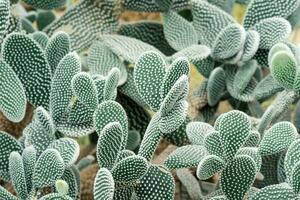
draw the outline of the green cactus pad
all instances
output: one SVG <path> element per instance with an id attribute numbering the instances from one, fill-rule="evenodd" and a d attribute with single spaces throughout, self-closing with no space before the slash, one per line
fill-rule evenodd
<path id="1" fill-rule="evenodd" d="M 174 11 L 170 11 L 164 14 L 163 13 L 164 29 L 164 33 L 166 38 L 169 43 L 174 49 L 179 51 L 180 50 L 185 49 L 185 48 L 198 43 L 198 37 L 197 33 L 195 29 L 190 22 L 185 19 L 175 12 Z"/>
<path id="2" fill-rule="evenodd" d="M 31 145 L 36 149 L 37 153 L 37 155 L 39 155 L 48 147 L 51 142 L 55 140 L 55 136 L 54 134 L 47 131 L 39 122 L 35 121 L 33 121 L 24 129 L 23 133 L 25 137 L 25 146 L 29 146 Z"/>
<path id="3" fill-rule="evenodd" d="M 0 197 L 1 199 L 10 200 L 19 200 L 18 198 L 13 195 L 4 188 L 1 186 L 0 187 Z"/>
<path id="4" fill-rule="evenodd" d="M 204 139 L 204 145 L 207 150 L 211 155 L 215 155 L 221 158 L 224 158 L 224 152 L 223 147 L 221 143 L 221 139 L 218 131 L 211 131 Z"/>
<path id="5" fill-rule="evenodd" d="M 160 93 L 160 87 L 162 83 L 162 81 L 165 75 L 165 62 L 161 56 L 157 53 L 153 51 L 150 51 L 143 54 L 142 55 L 138 60 L 135 67 L 134 74 L 134 79 L 137 89 L 139 93 L 143 98 L 146 103 L 155 111 L 159 108 L 161 102 Z M 148 80 L 150 81 L 145 81 Z"/>
<path id="6" fill-rule="evenodd" d="M 270 185 L 265 187 L 249 199 L 252 200 L 262 200 L 279 199 L 297 199 L 295 193 L 294 193 L 292 188 L 286 183 L 281 183 L 283 184 Z"/>
<path id="7" fill-rule="evenodd" d="M 124 36 L 116 35 L 102 35 L 100 39 L 106 46 L 110 48 L 113 53 L 127 61 L 131 63 L 136 63 L 138 60 L 141 54 L 146 52 L 151 51 L 161 54 L 161 56 L 163 56 L 159 50 L 152 46 L 146 43 L 136 39 Z"/>
<path id="8" fill-rule="evenodd" d="M 115 185 L 112 175 L 108 169 L 104 168 L 100 168 L 96 176 L 94 186 L 94 195 L 95 199 L 100 200 L 113 200 Z"/>
<path id="9" fill-rule="evenodd" d="M 272 95 L 283 90 L 284 88 L 269 74 L 258 83 L 254 91 L 253 90 L 256 99 L 263 99 L 267 98 Z"/>
<path id="10" fill-rule="evenodd" d="M 19 122 L 24 118 L 26 109 L 26 97 L 24 89 L 22 84 L 18 77 L 12 69 L 4 61 L 0 61 L 0 87 L 2 90 L 0 94 L 0 110 L 4 115 L 5 117 L 11 121 L 15 122 Z"/>
<path id="11" fill-rule="evenodd" d="M 211 53 L 211 49 L 207 46 L 203 45 L 194 45 L 196 44 L 192 45 L 173 54 L 171 58 L 172 58 L 173 61 L 180 57 L 186 57 L 191 63 L 195 64 L 202 61 L 202 60 L 207 58 L 210 54 Z"/>
<path id="12" fill-rule="evenodd" d="M 1 14 L 0 21 L 0 45 L 2 42 L 2 38 L 3 40 L 5 33 L 6 35 L 6 31 L 9 24 L 10 8 L 10 1 L 8 0 L 4 0 L 0 2 L 0 10 Z"/>
<path id="13" fill-rule="evenodd" d="M 240 66 L 234 78 L 234 83 L 233 83 L 238 93 L 240 93 L 244 91 L 251 80 L 251 79 L 255 73 L 258 67 L 258 64 L 256 60 L 251 60 L 247 62 L 244 65 Z"/>
<path id="14" fill-rule="evenodd" d="M 18 33 L 13 33 L 8 36 L 4 41 L 1 52 L 4 60 L 15 72 L 24 86 L 27 98 L 29 102 L 35 106 L 42 106 L 48 109 L 49 103 L 49 98 L 51 83 L 51 74 L 50 67 L 47 61 L 44 53 L 40 46 L 33 39 L 28 36 L 24 34 Z M 33 70 L 36 73 L 32 73 Z"/>
<path id="15" fill-rule="evenodd" d="M 220 67 L 219 67 L 217 68 L 216 68 L 210 73 L 208 81 L 207 90 L 207 94 L 208 104 L 211 106 L 215 106 L 219 101 L 223 95 L 226 85 L 226 75 L 224 70 Z"/>
<path id="16" fill-rule="evenodd" d="M 77 142 L 74 140 L 70 138 L 62 138 L 52 142 L 48 147 L 48 149 L 56 149 L 60 154 L 65 164 L 65 166 L 69 166 L 75 163 L 79 155 L 80 148 Z"/>
<path id="17" fill-rule="evenodd" d="M 57 193 L 51 193 L 47 195 L 42 197 L 43 198 L 38 199 L 41 200 L 72 200 L 72 198 L 66 195 L 64 195 Z"/>
<path id="18" fill-rule="evenodd" d="M 215 155 L 207 155 L 200 161 L 198 165 L 196 174 L 199 179 L 202 180 L 206 180 L 222 170 L 225 166 L 225 161 L 224 161 L 219 157 Z"/>
<path id="19" fill-rule="evenodd" d="M 37 31 L 32 34 L 32 38 L 38 43 L 43 50 L 44 50 L 47 45 L 49 38 L 45 33 L 40 31 Z"/>
<path id="20" fill-rule="evenodd" d="M 71 83 L 73 94 L 77 97 L 79 101 L 85 105 L 91 110 L 95 110 L 97 106 L 98 102 L 97 93 L 97 89 L 92 78 L 89 74 L 85 72 L 81 72 L 81 73 L 76 74 L 72 79 Z"/>
<path id="21" fill-rule="evenodd" d="M 160 94 L 161 98 L 165 98 L 168 93 L 179 78 L 184 75 L 189 76 L 190 72 L 190 70 L 189 61 L 184 57 L 180 57 L 173 61 L 173 63 L 168 68 L 166 73 L 162 82 L 162 86 L 160 88 Z"/>
<path id="22" fill-rule="evenodd" d="M 190 122 L 186 127 L 186 132 L 189 139 L 193 145 L 204 145 L 204 138 L 212 131 L 214 131 L 214 129 L 210 124 L 202 122 Z"/>
<path id="23" fill-rule="evenodd" d="M 70 52 L 71 48 L 70 39 L 69 35 L 64 32 L 60 31 L 56 33 L 50 38 L 48 43 L 45 49 L 45 54 L 47 58 L 49 64 L 51 68 L 52 75 L 56 74 L 55 73 L 55 71 L 59 63 L 63 58 L 66 55 Z"/>
<path id="24" fill-rule="evenodd" d="M 128 138 L 126 146 L 126 149 L 134 151 L 132 150 L 135 150 L 140 144 L 141 140 L 141 136 L 140 132 L 139 132 L 135 130 L 132 130 L 128 132 Z"/>
<path id="25" fill-rule="evenodd" d="M 170 9 L 171 9 L 173 2 L 173 0 L 166 0 L 162 1 L 158 0 L 155 0 L 155 3 L 164 10 L 167 11 Z"/>
<path id="26" fill-rule="evenodd" d="M 198 72 L 206 78 L 210 78 L 209 77 L 211 73 L 215 68 L 216 62 L 210 57 L 206 57 L 208 58 L 205 58 L 195 63 L 193 63 L 195 66 Z"/>
<path id="27" fill-rule="evenodd" d="M 255 162 L 256 166 L 256 170 L 258 173 L 260 169 L 262 164 L 262 158 L 259 152 L 258 148 L 254 147 L 243 147 L 238 150 L 236 155 L 247 155 L 251 157 Z"/>
<path id="28" fill-rule="evenodd" d="M 180 147 L 170 154 L 164 162 L 164 164 L 167 168 L 171 170 L 174 169 L 186 168 L 198 166 L 196 165 L 202 160 L 205 155 L 206 157 L 207 152 L 205 148 L 205 147 L 197 145 L 185 145 L 187 146 Z"/>
<path id="29" fill-rule="evenodd" d="M 219 133 L 221 142 L 224 149 L 224 153 L 227 160 L 231 160 L 234 156 L 237 151 L 244 143 L 249 135 L 251 127 L 251 123 L 249 118 L 247 115 L 240 111 L 235 110 L 227 113 L 222 117 L 219 126 Z"/>
<path id="30" fill-rule="evenodd" d="M 95 108 L 93 110 L 91 109 L 85 104 L 77 99 L 75 99 L 69 107 L 68 110 L 68 114 L 67 119 L 70 124 L 78 124 L 90 122 L 92 121 L 92 118 Z M 89 98 L 89 96 L 85 97 L 88 98 Z M 95 95 L 93 94 L 93 96 L 97 96 Z M 72 98 L 71 102 L 73 100 Z M 86 101 L 88 101 L 87 99 Z M 97 104 L 96 105 L 97 107 Z"/>
<path id="31" fill-rule="evenodd" d="M 104 167 L 110 169 L 112 168 L 116 161 L 121 150 L 122 151 L 124 147 L 124 141 L 123 143 L 124 137 L 124 133 L 120 124 L 121 123 L 115 122 L 110 122 L 105 126 L 101 132 L 100 131 L 99 138 L 97 144 L 97 160 L 100 167 Z"/>
<path id="32" fill-rule="evenodd" d="M 130 198 L 134 195 L 133 194 L 134 191 L 132 187 L 119 187 L 118 189 L 117 185 L 114 192 L 114 195 L 113 200 L 125 200 L 132 199 Z"/>
<path id="33" fill-rule="evenodd" d="M 77 181 L 77 176 L 78 170 L 75 166 L 71 166 L 71 167 L 66 168 L 63 175 L 62 176 L 60 181 L 63 181 L 66 185 L 62 186 L 64 187 L 60 189 L 57 188 L 57 181 L 56 184 L 56 191 L 60 193 L 60 194 L 64 194 L 69 196 L 74 199 L 77 198 L 80 193 L 80 182 Z M 62 190 L 65 192 L 60 191 L 58 190 Z M 77 173 L 76 171 L 77 169 Z M 66 187 L 67 185 L 67 189 Z"/>
<path id="34" fill-rule="evenodd" d="M 246 38 L 243 53 L 241 60 L 243 61 L 247 61 L 254 57 L 254 56 L 257 51 L 259 47 L 260 41 L 260 36 L 258 32 L 254 30 L 248 30 L 246 33 Z"/>
<path id="35" fill-rule="evenodd" d="M 123 5 L 126 10 L 142 12 L 162 12 L 166 11 L 167 8 L 175 10 L 181 10 L 188 9 L 190 6 L 190 2 L 185 0 L 172 0 L 172 2 L 169 0 L 160 1 L 158 0 L 151 1 L 143 0 L 125 0 Z"/>
<path id="36" fill-rule="evenodd" d="M 52 118 L 48 112 L 43 107 L 39 107 L 35 109 L 34 120 L 41 125 L 44 130 L 50 135 L 54 135 L 55 133 L 55 127 Z"/>
<path id="37" fill-rule="evenodd" d="M 137 21 L 121 24 L 119 30 L 118 29 L 118 34 L 134 38 L 140 40 L 153 46 L 160 50 L 163 53 L 168 56 L 170 56 L 176 52 L 170 45 L 167 41 L 164 34 L 163 25 L 162 23 L 154 21 L 150 21 L 146 20 L 148 21 Z"/>
<path id="38" fill-rule="evenodd" d="M 35 163 L 37 159 L 37 153 L 33 146 L 28 146 L 30 147 L 27 147 L 23 150 L 22 155 L 23 162 L 25 174 L 26 179 L 27 191 L 28 193 L 31 192 L 32 186 L 32 177 Z"/>
<path id="39" fill-rule="evenodd" d="M 27 189 L 25 172 L 22 157 L 18 152 L 13 152 L 10 154 L 9 161 L 9 171 L 12 183 L 17 194 L 19 198 L 24 199 L 26 199 L 28 190 Z"/>
<path id="40" fill-rule="evenodd" d="M 268 56 L 268 62 L 271 63 L 272 57 L 278 52 L 283 51 L 288 52 L 292 54 L 293 54 L 293 53 L 287 44 L 283 43 L 280 42 L 280 43 L 275 44 L 270 50 Z"/>
<path id="41" fill-rule="evenodd" d="M 50 186 L 54 185 L 55 181 L 61 177 L 63 175 L 65 168 L 64 162 L 58 151 L 54 149 L 47 149 L 41 154 L 36 163 L 34 168 L 33 177 L 33 184 L 36 189 L 41 188 L 46 186 Z"/>
<path id="42" fill-rule="evenodd" d="M 127 116 L 125 111 L 119 103 L 112 101 L 106 101 L 98 105 L 98 106 L 94 114 L 94 123 L 97 133 L 100 134 L 103 129 L 108 123 L 113 122 L 119 122 L 122 127 L 122 131 L 124 132 L 124 138 L 123 142 L 124 146 L 126 145 L 128 132 L 128 121 Z"/>
<path id="43" fill-rule="evenodd" d="M 170 89 L 166 95 L 161 103 L 159 111 L 159 112 L 162 118 L 163 117 L 170 115 L 174 109 L 179 106 L 180 102 L 181 103 L 183 104 L 185 100 L 183 100 L 187 97 L 189 88 L 188 77 L 185 75 L 183 75 L 177 79 L 173 86 L 172 84 Z"/>
<path id="44" fill-rule="evenodd" d="M 256 167 L 255 162 L 250 156 L 244 155 L 240 155 L 238 156 L 237 156 L 231 161 L 226 166 L 221 175 L 220 184 L 223 191 L 228 199 L 242 200 L 247 192 L 249 190 L 255 179 L 256 171 Z"/>
<path id="45" fill-rule="evenodd" d="M 71 41 L 72 46 L 72 50 L 77 51 L 81 51 L 89 47 L 97 38 L 99 36 L 103 34 L 108 34 L 117 31 L 117 18 L 119 15 L 121 10 L 119 4 L 115 4 L 115 2 L 107 1 L 96 2 L 92 0 L 88 0 L 86 1 L 82 1 L 68 9 L 61 17 L 50 24 L 43 29 L 50 37 L 56 32 L 62 30 L 69 34 Z"/>
<path id="46" fill-rule="evenodd" d="M 24 0 L 24 2 L 32 6 L 37 9 L 42 9 L 49 10 L 59 8 L 65 5 L 66 4 L 66 0 L 41 0 L 43 1 L 39 0 Z"/>
<path id="47" fill-rule="evenodd" d="M 0 152 L 0 163 L 1 161 L 0 170 L 0 175 L 1 179 L 8 181 L 9 181 L 10 178 L 9 173 L 9 157 L 11 153 L 11 152 L 15 151 L 21 153 L 22 148 L 19 142 L 11 136 L 5 132 L 1 131 L 0 132 L 1 149 Z"/>
<path id="48" fill-rule="evenodd" d="M 175 104 L 172 110 L 165 116 L 161 116 L 161 118 L 159 122 L 159 127 L 160 131 L 164 134 L 167 134 L 175 131 L 179 129 L 179 128 L 184 122 L 186 118 L 188 109 L 188 105 L 187 101 L 183 100 Z"/>
<path id="49" fill-rule="evenodd" d="M 291 143 L 296 139 L 297 135 L 297 131 L 295 127 L 292 123 L 288 122 L 279 122 L 274 125 L 264 133 L 264 137 L 262 139 L 260 143 L 259 150 L 261 155 L 263 156 L 268 155 L 275 154 L 284 150 L 288 148 Z"/>
<path id="50" fill-rule="evenodd" d="M 115 99 L 117 95 L 117 88 L 120 77 L 120 70 L 117 68 L 112 68 L 108 75 L 106 80 L 105 83 L 104 88 L 104 92 L 103 97 L 105 101 L 111 100 L 115 100 Z"/>
<path id="51" fill-rule="evenodd" d="M 300 161 L 298 161 L 294 167 L 293 169 L 291 183 L 293 189 L 295 193 L 295 194 L 299 194 L 300 188 Z"/>
<path id="52" fill-rule="evenodd" d="M 232 57 L 235 55 L 242 49 L 245 42 L 246 37 L 246 33 L 242 26 L 237 24 L 230 24 L 220 31 L 215 40 L 212 49 L 212 57 L 216 58 L 217 59 L 227 59 Z"/>
<path id="53" fill-rule="evenodd" d="M 159 128 L 159 115 L 158 117 L 157 114 L 153 116 L 147 128 L 142 141 L 139 148 L 138 155 L 139 155 L 145 158 L 149 161 L 151 160 L 154 154 L 155 150 L 159 143 L 163 135 Z"/>
<path id="54" fill-rule="evenodd" d="M 50 111 L 52 116 L 55 123 L 57 123 L 61 120 L 64 115 L 69 104 L 69 102 L 72 96 L 71 83 L 71 81 L 74 75 L 80 72 L 81 68 L 81 65 L 78 54 L 74 52 L 68 54 L 60 61 L 54 74 L 51 86 L 50 103 Z"/>
<path id="55" fill-rule="evenodd" d="M 274 45 L 279 42 L 281 42 L 287 40 L 291 33 L 291 27 L 288 21 L 282 18 L 278 17 L 274 17 L 272 18 L 268 18 L 261 21 L 253 26 L 252 29 L 258 32 L 260 36 L 260 39 L 259 48 L 264 49 L 269 49 Z"/>
<path id="56" fill-rule="evenodd" d="M 116 164 L 112 169 L 112 175 L 114 179 L 116 182 L 129 183 L 135 181 L 136 181 L 142 177 L 147 172 L 148 168 L 148 163 L 146 159 L 142 157 L 137 155 L 133 155 L 125 158 Z"/>
<path id="57" fill-rule="evenodd" d="M 205 45 L 211 46 L 215 40 L 220 31 L 228 25 L 232 23 L 234 23 L 234 19 L 228 14 L 219 8 L 205 1 L 194 1 L 193 0 L 192 5 L 193 25 L 195 28 L 198 34 L 200 42 Z M 208 33 L 207 30 L 211 30 Z"/>
<path id="58" fill-rule="evenodd" d="M 102 43 L 98 41 L 96 41 L 90 48 L 90 52 L 88 58 L 88 64 L 90 71 L 91 74 L 98 74 L 103 76 L 107 76 L 112 68 L 115 67 L 119 69 L 121 73 L 120 74 L 120 78 L 118 84 L 119 85 L 121 85 L 125 83 L 127 79 L 127 72 L 126 67 L 119 57 L 112 52 L 107 46 Z"/>
<path id="59" fill-rule="evenodd" d="M 240 101 L 245 102 L 251 102 L 255 100 L 254 97 L 253 92 L 257 84 L 257 82 L 253 76 L 249 83 L 245 89 L 242 93 L 238 93 L 235 88 L 236 87 L 234 84 L 234 80 L 236 73 L 236 68 L 232 66 L 225 66 L 225 70 L 227 78 L 226 79 L 226 85 L 227 89 L 231 96 Z"/>
<path id="60" fill-rule="evenodd" d="M 253 0 L 249 3 L 248 7 L 247 12 L 246 12 L 243 24 L 246 29 L 248 29 L 254 25 L 262 20 L 276 16 L 285 18 L 292 14 L 297 8 L 299 5 L 299 1 L 295 0 L 279 1 L 275 4 L 274 5 L 274 1 L 270 0 L 262 1 L 264 0 Z"/>
<path id="61" fill-rule="evenodd" d="M 260 141 L 261 141 L 261 137 L 259 132 L 257 131 L 250 131 L 250 133 L 248 137 L 243 146 L 246 147 L 257 147 Z"/>
<path id="62" fill-rule="evenodd" d="M 292 181 L 293 173 L 293 171 L 295 167 L 300 160 L 300 148 L 299 150 L 300 140 L 298 139 L 294 141 L 293 141 L 291 145 L 290 145 L 286 154 L 285 160 L 284 163 L 285 161 L 284 167 L 285 165 L 285 170 L 287 177 L 290 182 Z"/>
<path id="63" fill-rule="evenodd" d="M 116 162 L 119 162 L 125 158 L 131 156 L 135 155 L 135 153 L 134 152 L 130 150 L 125 149 L 121 151 L 120 151 L 116 160 Z"/>
<path id="64" fill-rule="evenodd" d="M 140 179 L 140 183 L 136 186 L 135 190 L 137 198 L 140 199 L 147 199 L 166 200 L 171 200 L 174 198 L 175 190 L 175 183 L 174 179 L 171 174 L 171 173 L 160 167 L 156 166 L 150 166 L 146 174 Z"/>

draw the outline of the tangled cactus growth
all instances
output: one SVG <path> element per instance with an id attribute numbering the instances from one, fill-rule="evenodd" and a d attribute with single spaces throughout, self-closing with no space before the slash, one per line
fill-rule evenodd
<path id="1" fill-rule="evenodd" d="M 300 47 L 290 40 L 292 32 L 299 28 L 300 0 L 233 0 L 223 1 L 207 0 L 83 0 L 75 3 L 68 0 L 25 0 L 21 2 L 14 0 L 0 0 L 0 111 L 4 118 L 0 120 L 0 131 L 5 126 L 4 120 L 17 124 L 26 118 L 26 106 L 33 107 L 33 117 L 23 130 L 20 138 L 13 138 L 14 133 L 0 132 L 0 199 L 11 200 L 77 200 L 81 199 L 110 200 L 169 200 L 178 199 L 187 200 L 218 199 L 239 200 L 300 199 L 300 143 L 298 133 L 300 129 Z M 125 22 L 121 19 L 128 11 L 147 13 L 160 13 L 159 21 L 148 20 Z M 240 7 L 246 8 L 242 19 L 236 19 L 231 13 Z"/>

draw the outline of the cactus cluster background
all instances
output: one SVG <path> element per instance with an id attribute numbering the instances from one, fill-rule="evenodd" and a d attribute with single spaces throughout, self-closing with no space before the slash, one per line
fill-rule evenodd
<path id="1" fill-rule="evenodd" d="M 0 0 L 0 200 L 284 200 L 300 200 L 300 47 L 296 41 L 300 24 L 300 0 L 79 0 Z"/>

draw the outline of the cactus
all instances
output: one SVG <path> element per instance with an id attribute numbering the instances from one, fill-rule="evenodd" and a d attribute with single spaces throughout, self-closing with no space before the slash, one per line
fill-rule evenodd
<path id="1" fill-rule="evenodd" d="M 299 46 L 288 41 L 292 31 L 298 27 L 299 1 L 295 0 L 208 1 L 186 0 L 124 0 L 120 1 L 86 0 L 74 4 L 69 1 L 66 10 L 62 10 L 67 1 L 63 0 L 47 1 L 26 0 L 21 4 L 16 1 L 0 0 L 0 42 L 1 46 L 0 75 L 0 110 L 4 117 L 0 119 L 0 127 L 6 128 L 7 121 L 24 124 L 26 105 L 33 106 L 34 113 L 31 122 L 26 125 L 21 138 L 17 140 L 5 132 L 0 132 L 0 178 L 11 184 L 16 196 L 8 192 L 9 188 L 0 187 L 0 199 L 37 199 L 41 200 L 58 199 L 100 199 L 123 200 L 146 199 L 175 199 L 175 182 L 180 181 L 179 187 L 185 186 L 189 197 L 197 199 L 255 199 L 298 198 L 300 189 L 299 169 L 298 107 L 294 118 L 294 105 L 299 99 L 299 75 L 300 51 Z M 160 12 L 161 21 L 147 20 L 125 23 L 121 19 L 125 11 L 146 12 Z M 230 14 L 237 3 L 247 7 L 242 23 Z M 80 145 L 72 138 L 83 137 L 88 138 L 88 148 L 96 148 L 87 155 L 80 151 Z M 189 89 L 194 87 L 194 68 L 205 78 L 191 94 Z M 97 167 L 91 173 L 93 178 L 80 177 L 80 171 L 90 164 Z M 23 9 L 26 3 L 34 10 L 27 13 L 27 7 Z M 170 170 L 177 170 L 178 181 Z M 228 111 L 224 112 L 223 106 L 228 104 Z M 196 174 L 190 172 L 189 168 L 196 169 Z M 61 15 L 56 18 L 58 7 Z M 90 197 L 81 188 L 90 192 Z M 207 184 L 207 178 L 214 182 Z"/>

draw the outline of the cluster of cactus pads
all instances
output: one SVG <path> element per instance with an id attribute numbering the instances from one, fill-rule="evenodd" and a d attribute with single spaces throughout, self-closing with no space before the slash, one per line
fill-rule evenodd
<path id="1" fill-rule="evenodd" d="M 34 108 L 32 121 L 24 127 L 21 138 L 15 138 L 14 133 L 0 132 L 0 200 L 75 200 L 84 199 L 107 200 L 172 200 L 176 198 L 197 200 L 208 199 L 241 200 L 300 199 L 300 140 L 298 134 L 300 129 L 300 46 L 290 42 L 291 33 L 300 25 L 300 0 L 229 0 L 223 1 L 205 0 L 81 0 L 75 3 L 70 0 L 0 0 L 0 107 L 1 117 L 13 123 L 20 123 L 26 116 L 26 109 L 29 105 Z M 125 11 L 160 13 L 161 21 L 141 21 L 125 23 L 120 20 Z M 82 196 L 82 185 L 87 183 L 80 174 L 92 164 L 98 167 L 90 186 L 91 195 L 87 197 Z M 246 8 L 242 23 L 230 14 L 235 6 Z M 84 137 L 94 149 L 86 153 L 78 142 Z M 190 84 L 197 72 L 203 79 L 198 81 L 199 85 Z M 225 113 L 220 113 L 224 104 L 233 109 Z M 187 190 L 185 196 L 177 193 L 178 187 Z M 175 150 L 168 152 L 169 146 Z"/>

